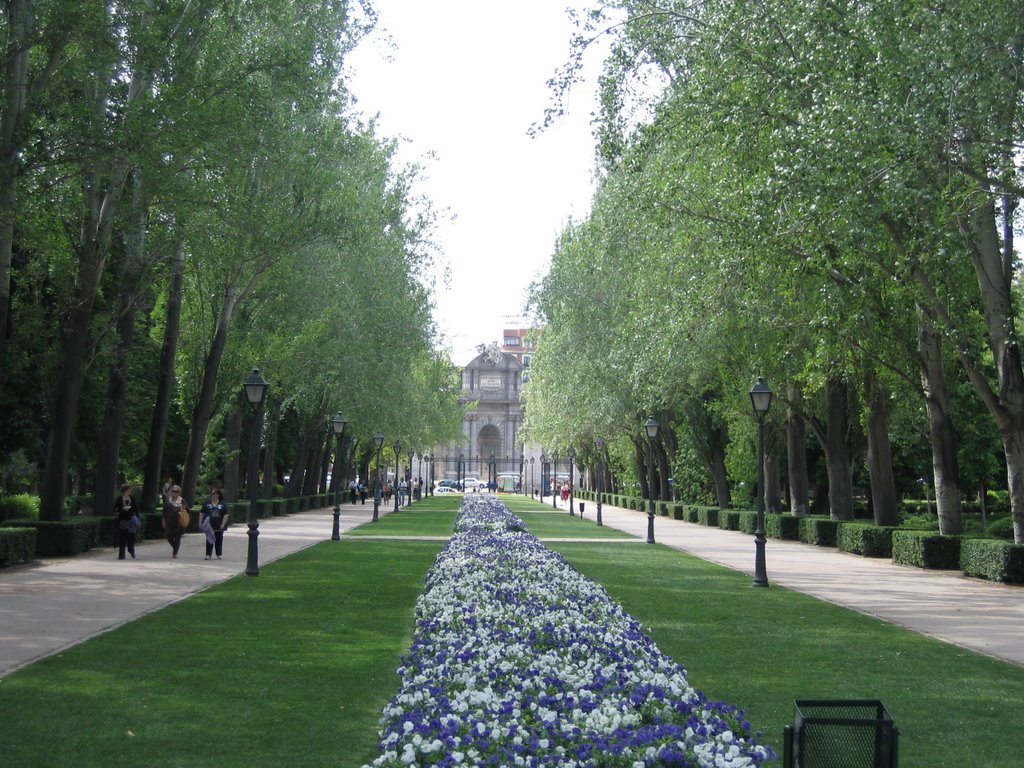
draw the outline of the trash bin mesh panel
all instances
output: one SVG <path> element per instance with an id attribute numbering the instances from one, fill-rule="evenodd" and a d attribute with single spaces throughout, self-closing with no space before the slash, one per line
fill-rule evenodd
<path id="1" fill-rule="evenodd" d="M 890 765 L 890 746 L 892 742 L 892 725 L 873 721 L 855 725 L 848 720 L 840 723 L 804 722 L 800 733 L 799 768 L 884 768 Z"/>

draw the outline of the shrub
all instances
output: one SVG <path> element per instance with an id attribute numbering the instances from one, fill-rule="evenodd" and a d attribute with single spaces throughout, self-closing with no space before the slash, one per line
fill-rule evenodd
<path id="1" fill-rule="evenodd" d="M 1002 539 L 1013 540 L 1013 522 L 1012 517 L 1006 516 L 990 521 L 987 525 L 985 533 L 996 538 Z"/>
<path id="2" fill-rule="evenodd" d="M 697 511 L 697 523 L 710 527 L 717 527 L 719 519 L 719 509 L 712 507 L 699 507 Z"/>
<path id="3" fill-rule="evenodd" d="M 658 514 L 661 516 L 669 516 L 669 506 L 667 502 L 658 502 L 657 505 Z"/>
<path id="4" fill-rule="evenodd" d="M 0 522 L 11 519 L 38 519 L 40 502 L 39 497 L 23 493 L 0 498 Z"/>
<path id="5" fill-rule="evenodd" d="M 257 499 L 257 515 L 259 519 L 269 518 L 275 515 L 276 499 Z"/>
<path id="6" fill-rule="evenodd" d="M 839 521 L 821 517 L 811 517 L 800 518 L 800 539 L 806 543 L 817 546 L 830 547 L 835 547 Z"/>
<path id="7" fill-rule="evenodd" d="M 694 505 L 687 505 L 684 509 L 684 519 L 688 522 L 695 524 L 699 522 L 699 507 Z"/>
<path id="8" fill-rule="evenodd" d="M 757 523 L 757 511 L 742 510 L 737 513 L 739 516 L 739 521 L 738 530 L 745 533 L 752 534 L 756 533 Z M 768 514 L 765 514 L 766 528 L 767 524 Z"/>
<path id="9" fill-rule="evenodd" d="M 36 554 L 40 556 L 67 556 L 87 551 L 100 543 L 100 527 L 102 519 L 112 520 L 112 518 L 98 518 L 90 516 L 81 516 L 62 521 L 49 521 L 15 520 L 9 521 L 11 526 L 22 527 L 33 527 L 37 530 L 36 545 Z"/>
<path id="10" fill-rule="evenodd" d="M 672 515 L 673 519 L 681 521 L 685 519 L 685 509 L 683 505 L 677 504 L 672 505 Z"/>
<path id="11" fill-rule="evenodd" d="M 924 531 L 919 531 L 895 529 L 892 534 L 892 559 L 894 563 L 930 569 L 956 570 L 960 568 L 960 539 Z"/>
<path id="12" fill-rule="evenodd" d="M 838 527 L 836 543 L 839 550 L 868 557 L 892 557 L 892 533 L 894 528 L 857 523 L 841 522 Z"/>
<path id="13" fill-rule="evenodd" d="M 800 539 L 800 522 L 802 518 L 786 514 L 778 514 L 774 513 L 765 515 L 765 524 L 766 536 L 771 538 L 796 541 Z"/>
<path id="14" fill-rule="evenodd" d="M 720 510 L 718 517 L 718 527 L 724 530 L 730 530 L 735 531 L 739 530 L 739 524 L 740 512 L 732 510 Z"/>
<path id="15" fill-rule="evenodd" d="M 1000 540 L 965 538 L 960 540 L 960 567 L 966 576 L 974 576 L 1001 582 L 1024 582 L 1024 546 L 1011 544 Z"/>
<path id="16" fill-rule="evenodd" d="M 939 528 L 939 523 L 937 517 L 925 514 L 911 514 L 902 516 L 901 528 L 921 530 L 932 530 L 937 531 Z"/>
<path id="17" fill-rule="evenodd" d="M 284 516 L 287 512 L 287 500 L 279 497 L 271 500 L 272 502 L 271 512 L 272 516 L 277 517 Z"/>
<path id="18" fill-rule="evenodd" d="M 14 527 L 10 528 L 0 528 L 0 567 L 31 562 L 34 557 L 37 535 L 35 528 L 29 527 Z"/>

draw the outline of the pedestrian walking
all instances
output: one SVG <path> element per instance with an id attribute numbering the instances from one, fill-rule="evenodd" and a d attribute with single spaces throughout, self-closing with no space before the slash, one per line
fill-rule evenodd
<path id="1" fill-rule="evenodd" d="M 163 508 L 163 526 L 167 540 L 172 549 L 172 558 L 177 558 L 181 542 L 187 523 L 188 508 L 181 498 L 181 489 L 179 485 L 174 485 L 170 488 L 168 496 L 165 500 Z"/>
<path id="2" fill-rule="evenodd" d="M 200 511 L 200 528 L 206 532 L 206 560 L 210 560 L 215 550 L 217 559 L 222 559 L 223 549 L 223 537 L 229 523 L 229 512 L 227 506 L 223 501 L 220 489 L 213 488 L 210 495 L 210 499 L 204 503 Z"/>
<path id="3" fill-rule="evenodd" d="M 118 559 L 122 560 L 126 559 L 126 549 L 132 559 L 136 559 L 135 545 L 136 533 L 141 523 L 139 516 L 140 509 L 132 495 L 133 486 L 125 482 L 121 487 L 121 496 L 114 503 L 114 513 L 117 525 L 117 535 Z"/>

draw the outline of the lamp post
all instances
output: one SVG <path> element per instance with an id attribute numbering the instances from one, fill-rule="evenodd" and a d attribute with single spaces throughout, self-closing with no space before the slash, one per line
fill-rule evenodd
<path id="1" fill-rule="evenodd" d="M 464 481 L 464 454 L 460 453 L 458 458 L 457 471 L 457 478 L 459 489 L 460 491 L 465 492 Z"/>
<path id="2" fill-rule="evenodd" d="M 534 481 L 534 475 L 535 457 L 531 456 L 529 461 L 530 465 L 530 494 L 532 500 L 535 488 Z"/>
<path id="3" fill-rule="evenodd" d="M 376 450 L 376 469 L 374 493 L 374 504 L 372 521 L 376 523 L 379 519 L 379 511 L 381 499 L 382 489 L 380 473 L 380 464 L 381 458 L 380 454 L 382 445 L 384 441 L 384 435 L 379 432 L 374 432 L 373 439 Z"/>
<path id="4" fill-rule="evenodd" d="M 655 481 L 653 465 L 653 445 L 658 433 L 659 427 L 658 422 L 652 417 L 645 422 L 644 426 L 648 439 L 648 488 L 649 492 L 648 509 L 648 522 L 647 543 L 651 544 L 655 543 L 654 534 L 655 502 Z"/>
<path id="5" fill-rule="evenodd" d="M 258 368 L 254 368 L 250 376 L 244 383 L 245 397 L 252 407 L 253 412 L 247 481 L 249 501 L 248 526 L 248 545 L 246 574 L 252 576 L 259 574 L 258 557 L 258 545 L 259 527 L 257 509 L 259 486 L 259 459 L 263 422 L 263 405 L 268 387 L 266 380 L 262 377 Z"/>
<path id="6" fill-rule="evenodd" d="M 757 381 L 749 392 L 753 409 L 758 421 L 758 470 L 757 493 L 757 518 L 755 534 L 755 564 L 754 577 L 752 585 L 756 587 L 769 587 L 766 571 L 765 550 L 765 516 L 764 494 L 765 475 L 764 468 L 764 418 L 770 406 L 773 394 L 762 377 L 758 377 Z"/>
<path id="7" fill-rule="evenodd" d="M 526 487 L 525 466 L 526 460 L 524 452 L 521 452 L 519 464 L 519 481 L 521 490 L 524 496 L 526 495 Z"/>
<path id="8" fill-rule="evenodd" d="M 570 491 L 569 504 L 569 513 L 572 517 L 574 514 L 574 468 L 576 453 L 575 449 L 570 445 L 567 451 L 567 456 L 569 460 L 569 487 Z M 580 516 L 582 520 L 582 511 Z"/>
<path id="9" fill-rule="evenodd" d="M 428 496 L 433 496 L 433 455 L 429 454 L 424 457 L 426 465 L 426 490 Z"/>
<path id="10" fill-rule="evenodd" d="M 334 503 L 332 540 L 340 540 L 340 507 L 341 485 L 345 478 L 341 472 L 343 436 L 348 422 L 341 413 L 337 412 L 331 421 L 332 428 L 337 440 L 337 445 L 334 464 L 332 471 L 332 479 L 334 486 L 335 505 Z"/>
<path id="11" fill-rule="evenodd" d="M 547 476 L 548 466 L 547 461 L 547 457 L 543 449 L 540 456 L 541 466 L 540 470 L 541 472 L 540 497 L 540 501 L 543 502 L 545 487 L 545 480 Z"/>
<path id="12" fill-rule="evenodd" d="M 602 517 L 602 498 L 604 491 L 604 467 L 603 469 L 605 440 L 601 437 L 597 437 L 594 442 L 598 452 L 598 474 L 597 507 L 597 513 L 596 522 L 597 526 L 603 526 Z"/>
<path id="13" fill-rule="evenodd" d="M 488 474 L 488 490 L 495 492 L 497 491 L 496 472 L 496 459 L 494 453 L 492 452 L 489 457 Z"/>
<path id="14" fill-rule="evenodd" d="M 419 497 L 422 498 L 422 472 L 423 456 L 422 452 L 417 452 L 416 455 L 417 465 L 417 469 L 416 476 L 418 485 L 420 492 Z"/>
<path id="15" fill-rule="evenodd" d="M 406 501 L 406 507 L 412 504 L 412 495 L 413 487 L 412 482 L 413 460 L 416 452 L 410 449 L 407 453 L 408 463 L 407 467 L 406 486 L 406 492 L 407 496 Z"/>
<path id="16" fill-rule="evenodd" d="M 399 508 L 399 492 L 398 494 L 400 463 L 401 443 L 397 440 L 394 444 L 394 449 L 396 461 L 393 488 L 392 490 L 395 504 L 394 511 L 397 512 Z"/>

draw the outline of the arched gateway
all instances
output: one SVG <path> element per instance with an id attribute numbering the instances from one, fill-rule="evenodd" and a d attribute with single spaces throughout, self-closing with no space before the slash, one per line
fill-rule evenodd
<path id="1" fill-rule="evenodd" d="M 485 483 L 504 473 L 519 473 L 523 445 L 518 433 L 522 423 L 523 409 L 520 399 L 523 381 L 523 365 L 512 355 L 501 352 L 495 345 L 481 353 L 462 370 L 461 406 L 476 401 L 476 408 L 466 413 L 463 423 L 463 437 L 460 443 L 438 446 L 435 453 L 435 477 L 439 480 L 445 478 L 455 479 L 459 473 L 459 455 L 463 457 L 463 475 L 476 477 Z"/>

